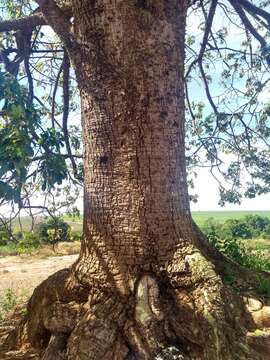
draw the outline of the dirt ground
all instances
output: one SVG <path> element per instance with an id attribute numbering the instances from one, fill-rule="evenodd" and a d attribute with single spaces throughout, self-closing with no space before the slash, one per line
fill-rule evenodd
<path id="1" fill-rule="evenodd" d="M 0 299 L 7 289 L 12 289 L 15 294 L 19 297 L 29 297 L 37 285 L 53 273 L 63 268 L 70 266 L 77 259 L 78 255 L 67 255 L 63 256 L 57 256 L 41 259 L 24 256 L 11 256 L 0 258 Z"/>

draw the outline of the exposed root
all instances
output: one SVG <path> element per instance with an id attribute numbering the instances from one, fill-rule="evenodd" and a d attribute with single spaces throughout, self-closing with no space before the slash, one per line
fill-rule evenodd
<path id="1" fill-rule="evenodd" d="M 66 354 L 66 348 L 67 336 L 62 334 L 58 335 L 52 335 L 50 339 L 49 343 L 44 354 L 42 358 L 42 360 L 65 360 L 67 359 Z"/>
<path id="2" fill-rule="evenodd" d="M 27 331 L 29 340 L 34 347 L 41 348 L 46 347 L 49 342 L 52 333 L 69 333 L 72 331 L 79 319 L 79 315 L 83 312 L 83 308 L 82 304 L 87 300 L 88 294 L 88 290 L 78 284 L 70 269 L 64 269 L 51 276 L 36 288 L 29 302 L 27 310 L 28 314 L 27 325 Z"/>
<path id="3" fill-rule="evenodd" d="M 270 340 L 270 333 L 264 329 L 270 326 L 270 307 L 255 297 L 242 297 L 223 284 L 222 278 L 218 275 L 215 267 L 198 251 L 189 252 L 184 255 L 179 250 L 167 265 L 159 271 L 140 272 L 137 278 L 131 278 L 131 283 L 135 285 L 126 297 L 109 288 L 101 292 L 98 287 L 84 288 L 75 278 L 71 269 L 62 270 L 50 277 L 36 289 L 29 303 L 27 321 L 14 336 L 5 341 L 6 350 L 11 347 L 15 338 L 19 347 L 30 341 L 31 345 L 42 350 L 38 358 L 36 353 L 29 353 L 34 359 L 51 360 L 147 360 L 155 359 L 232 360 L 266 360 L 269 356 Z M 19 355 L 6 351 L 4 359 L 20 359 Z"/>

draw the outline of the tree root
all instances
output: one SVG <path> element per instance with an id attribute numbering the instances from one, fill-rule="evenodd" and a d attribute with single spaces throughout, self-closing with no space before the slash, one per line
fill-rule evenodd
<path id="1" fill-rule="evenodd" d="M 183 254 L 180 250 L 167 265 L 159 270 L 140 272 L 136 278 L 130 279 L 133 284 L 128 295 L 124 296 L 109 288 L 100 291 L 98 287 L 85 287 L 77 281 L 72 268 L 63 270 L 50 277 L 35 290 L 28 305 L 26 322 L 22 324 L 13 340 L 16 338 L 17 347 L 25 347 L 28 341 L 34 347 L 40 349 L 39 359 L 46 360 L 148 360 L 153 359 L 234 360 L 238 359 L 253 360 L 265 360 L 269 358 L 270 338 L 270 322 L 270 307 L 257 298 L 249 296 L 242 297 L 224 284 L 215 267 L 198 251 Z M 6 349 L 14 346 L 14 341 L 6 341 Z M 13 359 L 10 352 L 5 352 L 6 359 Z"/>

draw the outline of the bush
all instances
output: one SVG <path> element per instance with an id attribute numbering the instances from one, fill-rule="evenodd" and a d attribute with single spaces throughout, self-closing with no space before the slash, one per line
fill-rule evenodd
<path id="1" fill-rule="evenodd" d="M 261 236 L 265 233 L 266 235 L 268 231 L 269 237 L 270 239 L 270 220 L 266 217 L 265 217 L 258 215 L 246 215 L 244 219 L 246 223 L 249 227 L 250 228 L 252 233 L 252 237 L 255 238 Z"/>
<path id="2" fill-rule="evenodd" d="M 29 251 L 37 249 L 40 245 L 39 238 L 38 240 L 38 235 L 33 233 L 25 233 L 23 236 L 23 237 L 19 242 L 17 246 L 19 252 L 29 252 Z"/>
<path id="3" fill-rule="evenodd" d="M 258 215 L 248 215 L 241 219 L 230 219 L 226 220 L 224 224 L 222 224 L 213 218 L 210 218 L 206 220 L 202 227 L 203 231 L 211 243 L 215 243 L 218 238 L 229 239 L 233 238 L 240 239 L 247 239 L 256 238 L 260 237 L 266 239 L 270 239 L 270 220 L 266 217 Z"/>
<path id="4" fill-rule="evenodd" d="M 70 227 L 63 219 L 58 217 L 59 218 L 52 218 L 47 221 L 47 222 L 39 224 L 38 232 L 40 239 L 41 242 L 45 244 L 50 244 L 54 245 L 61 241 L 70 241 Z"/>
<path id="5" fill-rule="evenodd" d="M 253 270 L 260 271 L 265 271 L 270 272 L 270 260 L 261 253 L 257 252 L 256 253 L 252 252 L 245 247 L 241 242 L 241 241 L 235 238 L 229 237 L 231 238 L 220 239 L 219 237 L 213 245 L 221 252 L 226 256 L 235 262 L 242 266 Z"/>
<path id="6" fill-rule="evenodd" d="M 0 246 L 4 246 L 8 245 L 8 244 L 10 241 L 10 235 L 8 231 L 4 227 L 0 227 Z"/>
<path id="7" fill-rule="evenodd" d="M 202 230 L 206 236 L 209 242 L 215 246 L 218 247 L 218 243 L 221 236 L 221 229 L 222 225 L 216 220 L 212 217 L 213 218 L 208 218 L 204 223 L 202 227 Z"/>
<path id="8" fill-rule="evenodd" d="M 77 232 L 73 231 L 72 233 L 71 231 L 70 240 L 70 241 L 74 242 L 77 241 L 81 241 L 82 235 L 82 233 L 81 232 Z"/>
<path id="9" fill-rule="evenodd" d="M 264 239 L 270 240 L 270 223 L 266 228 L 261 234 L 261 237 Z"/>
<path id="10" fill-rule="evenodd" d="M 223 237 L 227 239 L 236 238 L 248 239 L 252 238 L 252 231 L 248 223 L 243 219 L 230 219 L 226 220 L 222 227 L 222 231 Z"/>

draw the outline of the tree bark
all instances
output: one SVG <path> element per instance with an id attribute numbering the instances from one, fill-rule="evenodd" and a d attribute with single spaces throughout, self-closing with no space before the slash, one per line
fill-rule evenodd
<path id="1" fill-rule="evenodd" d="M 84 235 L 79 259 L 73 267 L 55 274 L 36 289 L 28 306 L 27 332 L 31 345 L 46 349 L 43 359 L 95 360 L 152 359 L 266 359 L 266 355 L 254 345 L 254 331 L 256 325 L 241 297 L 223 284 L 220 262 L 226 261 L 207 245 L 202 236 L 194 226 L 191 218 L 186 177 L 184 130 L 184 58 L 185 24 L 188 1 L 170 0 L 73 0 L 74 32 L 80 51 L 70 55 L 76 73 L 81 96 L 84 154 Z"/>
<path id="2" fill-rule="evenodd" d="M 184 60 L 184 36 L 186 3 L 177 1 L 164 2 L 116 1 L 104 1 L 88 2 L 76 1 L 74 20 L 80 43 L 89 44 L 81 49 L 80 67 L 76 66 L 79 85 L 81 93 L 85 159 L 84 182 L 85 186 L 84 227 L 84 236 L 81 265 L 85 260 L 87 274 L 90 263 L 94 269 L 99 268 L 97 281 L 101 282 L 101 272 L 107 285 L 109 275 L 116 278 L 117 287 L 127 291 L 127 279 L 130 272 L 144 271 L 154 266 L 164 266 L 190 235 L 191 221 L 186 179 L 184 137 L 184 113 L 185 109 L 183 88 Z M 79 272 L 81 275 L 84 271 L 81 266 Z"/>

